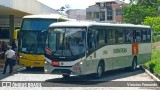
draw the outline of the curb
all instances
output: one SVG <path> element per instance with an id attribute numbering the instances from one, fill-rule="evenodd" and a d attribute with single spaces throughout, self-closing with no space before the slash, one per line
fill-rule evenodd
<path id="1" fill-rule="evenodd" d="M 158 78 L 154 75 L 148 70 L 142 66 L 142 68 L 150 77 L 156 81 L 160 81 L 160 79 Z"/>

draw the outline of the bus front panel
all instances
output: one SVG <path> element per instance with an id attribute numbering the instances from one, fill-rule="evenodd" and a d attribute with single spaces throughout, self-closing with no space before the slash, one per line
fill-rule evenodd
<path id="1" fill-rule="evenodd" d="M 44 55 L 37 55 L 29 54 L 19 53 L 20 57 L 19 59 L 19 63 L 21 66 L 30 67 L 34 67 L 32 66 L 37 67 L 44 67 Z"/>

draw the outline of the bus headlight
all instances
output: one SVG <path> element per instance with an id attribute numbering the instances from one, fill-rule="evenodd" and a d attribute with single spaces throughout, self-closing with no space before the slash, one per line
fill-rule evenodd
<path id="1" fill-rule="evenodd" d="M 18 56 L 21 57 L 19 58 L 26 59 L 26 57 L 24 56 Z"/>
<path id="2" fill-rule="evenodd" d="M 46 72 L 49 70 L 45 69 L 45 73 Z"/>
<path id="3" fill-rule="evenodd" d="M 83 63 L 84 62 L 80 61 L 79 64 L 82 65 Z"/>
<path id="4" fill-rule="evenodd" d="M 83 64 L 83 61 L 82 60 L 75 65 L 78 66 L 79 66 Z"/>
<path id="5" fill-rule="evenodd" d="M 45 64 L 47 64 L 47 61 L 45 61 Z"/>

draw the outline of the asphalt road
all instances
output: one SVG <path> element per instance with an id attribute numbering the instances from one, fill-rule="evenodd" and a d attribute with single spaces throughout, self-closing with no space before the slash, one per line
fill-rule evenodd
<path id="1" fill-rule="evenodd" d="M 114 90 L 153 90 L 160 90 L 160 88 L 158 87 L 140 87 L 142 86 L 133 87 L 127 86 L 131 83 L 145 83 L 152 82 L 153 80 L 152 78 L 145 73 L 142 69 L 138 69 L 138 70 L 134 72 L 130 72 L 123 69 L 116 70 L 110 71 L 105 72 L 102 78 L 100 79 L 93 79 L 95 78 L 91 76 L 93 75 L 77 76 L 71 76 L 70 78 L 64 79 L 61 75 L 45 74 L 44 74 L 42 69 L 36 68 L 34 68 L 30 70 L 29 71 L 24 69 L 20 71 L 13 74 L 14 75 L 9 75 L 8 73 L 4 75 L 5 74 L 0 74 L 0 80 L 3 81 L 42 81 L 43 83 L 43 85 L 41 85 L 46 87 L 40 87 L 36 89 L 35 87 L 30 89 L 43 90 L 45 89 L 50 90 L 50 89 L 59 90 L 85 90 L 107 90 L 105 89 Z M 27 86 L 27 88 L 17 87 L 12 87 L 9 89 L 16 89 L 14 90 L 21 89 L 19 90 L 29 89 Z M 3 88 L 1 89 L 8 90 L 8 89 L 4 87 L 0 87 Z"/>

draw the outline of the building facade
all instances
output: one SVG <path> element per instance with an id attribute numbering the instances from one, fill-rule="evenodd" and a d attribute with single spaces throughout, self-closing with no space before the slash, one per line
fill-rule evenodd
<path id="1" fill-rule="evenodd" d="M 10 38 L 10 42 L 13 38 L 13 32 L 15 29 L 19 29 L 21 24 L 22 18 L 22 17 L 26 15 L 39 14 L 62 14 L 57 11 L 41 3 L 36 0 L 0 0 L 0 41 L 5 40 L 9 41 Z"/>
<path id="2" fill-rule="evenodd" d="M 86 19 L 88 20 L 92 20 L 100 22 L 105 22 L 118 23 L 122 23 L 122 18 L 123 20 L 122 15 L 122 10 L 123 6 L 127 5 L 128 4 L 122 1 L 116 0 L 112 0 L 108 1 L 108 0 L 106 1 L 98 2 L 97 1 L 95 5 L 89 6 L 86 10 Z"/>
<path id="3" fill-rule="evenodd" d="M 85 20 L 86 18 L 86 10 L 82 9 L 71 9 L 67 11 L 67 14 L 69 18 L 79 20 Z"/>

